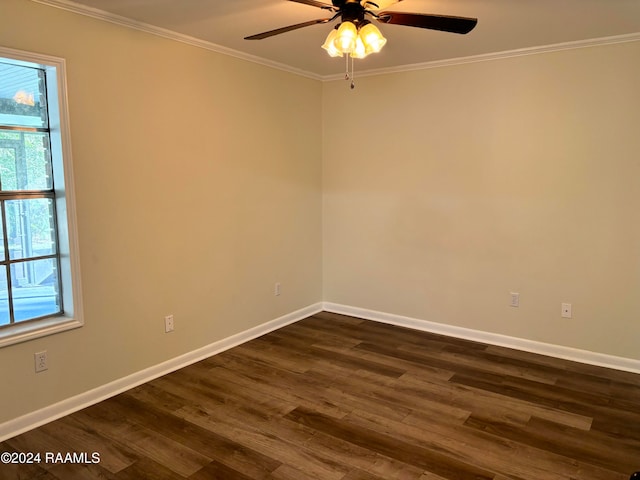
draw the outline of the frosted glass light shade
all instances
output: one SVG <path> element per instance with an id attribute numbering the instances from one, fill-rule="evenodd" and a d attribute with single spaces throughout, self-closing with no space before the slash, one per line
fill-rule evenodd
<path id="1" fill-rule="evenodd" d="M 352 22 L 344 21 L 338 28 L 336 37 L 334 41 L 336 49 L 342 53 L 350 53 L 354 51 L 356 47 L 356 41 L 358 34 L 356 26 Z"/>
<path id="2" fill-rule="evenodd" d="M 351 58 L 361 59 L 366 57 L 369 53 L 366 52 L 365 46 L 360 36 L 358 36 L 356 40 L 356 47 L 354 51 L 350 53 Z"/>
<path id="3" fill-rule="evenodd" d="M 386 39 L 375 25 L 371 23 L 368 23 L 361 28 L 358 35 L 362 41 L 364 45 L 366 54 L 374 53 L 378 53 L 383 47 L 387 41 Z"/>
<path id="4" fill-rule="evenodd" d="M 335 40 L 337 36 L 337 29 L 332 29 L 321 48 L 326 50 L 328 54 L 332 57 L 342 57 L 343 53 L 337 49 L 335 44 Z"/>

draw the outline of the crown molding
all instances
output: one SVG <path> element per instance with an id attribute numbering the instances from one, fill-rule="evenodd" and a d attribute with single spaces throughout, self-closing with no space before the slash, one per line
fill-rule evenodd
<path id="1" fill-rule="evenodd" d="M 76 3 L 70 0 L 30 0 L 34 2 L 61 9 L 137 30 L 211 51 L 291 73 L 308 78 L 325 82 L 344 79 L 344 73 L 328 75 L 322 75 L 300 69 L 266 59 L 173 31 Z M 363 77 L 406 72 L 474 63 L 567 50 L 630 42 L 640 41 L 640 32 L 636 33 L 546 45 L 471 56 L 420 63 L 378 69 L 364 70 L 358 72 L 358 77 Z"/>
<path id="2" fill-rule="evenodd" d="M 131 19 L 88 6 L 78 4 L 69 0 L 30 0 L 34 2 L 53 7 L 133 29 L 207 50 L 244 60 L 316 80 L 323 80 L 322 76 L 317 74 L 236 50 L 170 30 Z"/>
<path id="3" fill-rule="evenodd" d="M 379 75 L 437 68 L 503 59 L 524 56 L 541 54 L 565 50 L 569 50 L 606 45 L 640 41 L 640 32 L 630 34 L 590 39 L 539 46 L 471 56 L 454 58 L 442 60 L 377 69 L 363 70 L 358 72 L 358 77 L 375 76 Z M 320 80 L 327 81 L 344 80 L 344 73 L 341 74 L 322 76 Z"/>

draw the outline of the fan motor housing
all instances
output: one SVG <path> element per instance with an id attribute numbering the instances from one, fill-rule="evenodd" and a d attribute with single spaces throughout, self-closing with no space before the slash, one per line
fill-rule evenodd
<path id="1" fill-rule="evenodd" d="M 342 16 L 341 14 L 342 21 L 349 21 L 357 25 L 363 23 L 365 19 L 365 9 L 358 0 L 347 0 L 342 7 L 341 10 Z"/>

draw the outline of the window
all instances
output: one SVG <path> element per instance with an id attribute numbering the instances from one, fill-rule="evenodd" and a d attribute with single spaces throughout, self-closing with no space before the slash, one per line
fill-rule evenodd
<path id="1" fill-rule="evenodd" d="M 0 48 L 0 346 L 15 343 L 81 326 L 82 322 L 73 189 L 64 81 L 64 60 Z"/>

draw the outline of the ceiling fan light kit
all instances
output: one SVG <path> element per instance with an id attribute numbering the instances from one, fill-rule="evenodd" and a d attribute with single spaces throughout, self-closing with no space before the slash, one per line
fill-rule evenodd
<path id="1" fill-rule="evenodd" d="M 351 57 L 361 59 L 372 53 L 378 53 L 382 48 L 386 44 L 387 40 L 376 26 L 367 21 L 359 28 L 353 23 L 349 21 L 345 21 L 330 32 L 322 46 L 331 57 L 341 57 L 345 54 L 349 54 Z"/>
<path id="2" fill-rule="evenodd" d="M 258 40 L 308 26 L 331 22 L 340 16 L 341 22 L 338 26 L 331 30 L 322 46 L 331 57 L 342 57 L 347 55 L 347 72 L 344 78 L 352 80 L 350 88 L 354 89 L 353 76 L 353 58 L 362 59 L 372 53 L 380 52 L 387 40 L 376 26 L 366 19 L 364 15 L 369 15 L 379 22 L 463 34 L 470 32 L 477 23 L 477 19 L 464 17 L 384 11 L 374 11 L 380 8 L 375 2 L 366 0 L 332 0 L 332 4 L 326 4 L 317 0 L 287 0 L 294 2 L 316 7 L 333 12 L 333 17 L 309 21 L 245 37 L 246 40 Z M 402 0 L 388 0 L 384 3 L 388 5 Z M 349 58 L 351 58 L 351 75 L 348 66 Z"/>
<path id="3" fill-rule="evenodd" d="M 343 57 L 343 52 L 339 50 L 336 46 L 335 42 L 337 35 L 337 28 L 333 28 L 327 37 L 324 44 L 323 43 L 322 48 L 326 50 L 328 54 L 332 57 Z"/>
<path id="4" fill-rule="evenodd" d="M 382 49 L 387 42 L 387 40 L 376 26 L 370 22 L 367 22 L 360 28 L 359 35 L 362 39 L 365 49 L 366 54 L 377 53 Z"/>
<path id="5" fill-rule="evenodd" d="M 346 21 L 341 23 L 337 31 L 337 34 L 334 40 L 334 44 L 337 50 L 342 54 L 355 52 L 358 35 L 356 26 L 351 21 Z"/>

